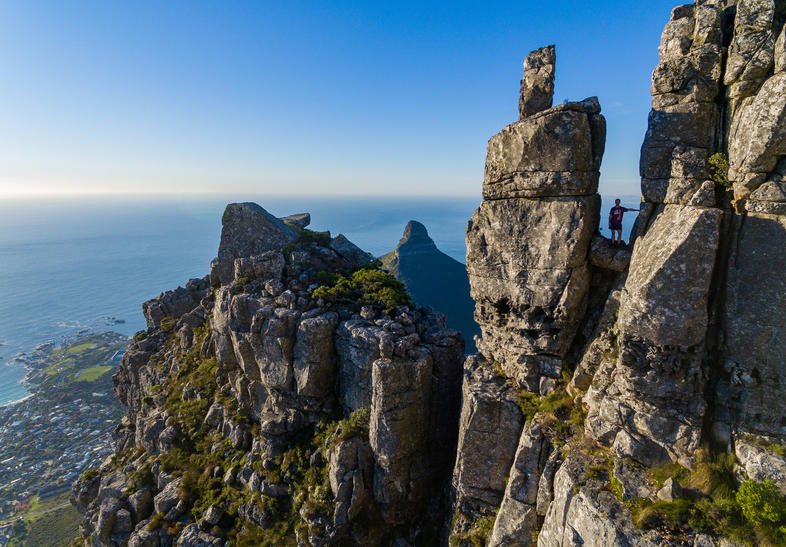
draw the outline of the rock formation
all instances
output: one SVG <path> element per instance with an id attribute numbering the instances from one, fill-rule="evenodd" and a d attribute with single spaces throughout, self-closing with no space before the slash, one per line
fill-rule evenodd
<path id="1" fill-rule="evenodd" d="M 522 83 L 520 120 L 489 140 L 482 203 L 467 229 L 467 262 L 481 336 L 477 354 L 466 361 L 459 443 L 453 482 L 452 542 L 470 545 L 482 536 L 492 545 L 576 545 L 714 545 L 726 533 L 748 542 L 755 536 L 777 543 L 786 539 L 749 521 L 736 530 L 730 521 L 746 499 L 698 485 L 710 466 L 734 485 L 767 489 L 765 478 L 786 493 L 784 400 L 786 289 L 776 271 L 786 263 L 786 233 L 783 203 L 786 89 L 781 89 L 783 33 L 786 5 L 779 1 L 703 1 L 675 8 L 664 31 L 652 80 L 652 108 L 641 154 L 642 204 L 632 235 L 632 253 L 611 250 L 598 231 L 597 173 L 603 149 L 603 122 L 594 99 L 537 111 L 531 105 L 550 105 L 542 90 L 551 90 L 554 58 L 546 48 L 529 54 Z M 679 515 L 680 533 L 661 511 L 692 507 L 681 496 L 706 504 Z M 655 478 L 664 465 L 683 471 L 664 480 Z M 707 509 L 713 516 L 699 525 L 694 517 Z"/>
<path id="2" fill-rule="evenodd" d="M 232 204 L 224 215 L 221 245 L 209 275 L 143 304 L 148 330 L 138 333 L 114 378 L 116 395 L 129 409 L 116 431 L 116 454 L 74 484 L 72 501 L 85 515 L 80 536 L 91 545 L 223 545 L 229 537 L 248 544 L 454 545 L 690 545 L 786 544 L 786 295 L 786 177 L 785 0 L 702 0 L 675 8 L 663 32 L 652 80 L 652 109 L 641 152 L 642 204 L 631 238 L 632 251 L 612 247 L 598 232 L 600 200 L 597 190 L 606 126 L 597 98 L 552 106 L 556 52 L 549 46 L 527 56 L 520 98 L 520 118 L 489 140 L 482 202 L 467 226 L 467 269 L 480 335 L 477 353 L 464 358 L 464 342 L 438 312 L 414 306 L 394 277 L 374 268 L 370 257 L 344 237 L 309 231 L 307 215 L 277 219 L 255 204 Z M 411 222 L 398 249 L 385 260 L 410 285 L 405 263 L 437 252 L 421 225 Z"/>
<path id="3" fill-rule="evenodd" d="M 420 305 L 429 306 L 445 314 L 449 326 L 461 332 L 467 343 L 467 351 L 475 352 L 474 337 L 480 334 L 479 328 L 473 317 L 474 303 L 471 298 L 466 266 L 438 249 L 424 225 L 413 220 L 406 225 L 402 238 L 395 250 L 379 258 L 383 269 L 391 273 L 400 281 L 405 284 L 414 301 Z"/>
<path id="4" fill-rule="evenodd" d="M 95 545 L 220 545 L 233 536 L 247 542 L 292 540 L 314 545 L 346 541 L 361 544 L 414 540 L 436 533 L 445 513 L 442 495 L 455 455 L 464 342 L 459 333 L 446 327 L 444 317 L 431 309 L 327 299 L 314 291 L 351 272 L 370 283 L 361 298 L 376 298 L 373 282 L 393 284 L 378 270 L 361 269 L 371 258 L 343 237 L 306 231 L 307 217 L 277 219 L 255 204 L 230 204 L 224 214 L 221 244 L 210 279 L 194 280 L 143 305 L 149 328 L 136 336 L 114 378 L 115 392 L 129 410 L 116 432 L 116 454 L 95 473 L 81 478 L 74 486 L 73 502 L 85 515 L 81 536 Z"/>

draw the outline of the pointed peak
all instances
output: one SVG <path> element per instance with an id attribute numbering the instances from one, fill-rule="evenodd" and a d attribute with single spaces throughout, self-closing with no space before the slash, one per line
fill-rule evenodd
<path id="1" fill-rule="evenodd" d="M 419 239 L 423 239 L 432 240 L 429 236 L 426 228 L 423 224 L 419 222 L 414 220 L 410 220 L 407 224 L 404 230 L 403 236 L 402 240 Z"/>
<path id="2" fill-rule="evenodd" d="M 423 224 L 417 221 L 412 220 L 407 223 L 402 237 L 396 249 L 399 254 L 403 253 L 408 255 L 426 252 L 432 252 L 437 250 L 435 243 L 430 237 L 426 228 Z"/>

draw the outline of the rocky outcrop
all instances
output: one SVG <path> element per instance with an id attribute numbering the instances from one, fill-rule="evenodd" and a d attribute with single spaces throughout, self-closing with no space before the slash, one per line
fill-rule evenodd
<path id="1" fill-rule="evenodd" d="M 270 214 L 258 205 L 254 203 L 240 203 L 227 206 L 222 219 L 222 227 L 221 240 L 217 257 L 211 264 L 211 282 L 215 285 L 227 284 L 233 280 L 235 259 L 255 256 L 271 250 L 276 250 L 296 240 L 298 236 L 296 229 Z"/>
<path id="2" fill-rule="evenodd" d="M 524 71 L 521 86 L 519 106 L 519 120 L 539 112 L 551 108 L 553 100 L 556 55 L 555 54 L 555 47 L 551 45 L 532 52 L 527 56 L 524 62 Z"/>
<path id="3" fill-rule="evenodd" d="M 460 331 L 467 342 L 467 350 L 471 352 L 475 349 L 474 337 L 480 335 L 480 330 L 473 317 L 474 303 L 471 297 L 466 266 L 439 250 L 423 224 L 413 220 L 407 223 L 402 237 L 394 251 L 380 257 L 383 269 L 391 273 L 400 281 L 405 284 L 414 301 L 423 306 L 429 306 L 444 313 L 450 327 Z"/>
<path id="4" fill-rule="evenodd" d="M 464 342 L 439 313 L 395 299 L 401 284 L 368 264 L 372 258 L 344 237 L 309 231 L 304 214 L 278 220 L 255 204 L 232 204 L 225 213 L 221 245 L 209 279 L 194 280 L 143 305 L 149 328 L 136 336 L 114 378 L 116 394 L 129 410 L 116 430 L 116 455 L 74 484 L 72 502 L 85 515 L 80 535 L 94 545 L 212 545 L 234 536 L 247 543 L 296 541 L 300 545 L 494 545 L 728 545 L 728 532 L 745 541 L 781 539 L 783 520 L 764 527 L 746 510 L 762 496 L 735 496 L 745 487 L 786 490 L 785 430 L 786 286 L 779 272 L 786 267 L 786 138 L 783 130 L 786 6 L 779 0 L 700 1 L 675 8 L 663 32 L 652 80 L 652 110 L 641 154 L 642 203 L 629 248 L 612 247 L 598 232 L 600 197 L 596 194 L 606 127 L 597 98 L 552 106 L 555 58 L 552 45 L 528 55 L 520 96 L 520 118 L 489 140 L 482 202 L 467 227 L 467 270 L 480 334 L 477 353 L 464 358 Z M 413 289 L 407 271 L 439 254 L 423 226 L 411 221 L 398 248 L 382 261 Z"/>
<path id="5" fill-rule="evenodd" d="M 356 270 L 371 259 L 347 239 L 306 232 L 292 239 L 288 226 L 253 203 L 227 206 L 219 258 L 213 263 L 212 290 L 204 278 L 144 304 L 150 328 L 136 337 L 114 377 L 117 396 L 128 406 L 128 414 L 118 428 L 116 462 L 108 460 L 97 477 L 75 485 L 74 500 L 85 514 L 84 533 L 96 545 L 166 543 L 181 545 L 222 545 L 229 535 L 274 527 L 282 534 L 295 518 L 301 520 L 307 543 L 392 541 L 391 532 L 365 530 L 359 521 L 373 514 L 405 537 L 416 537 L 428 517 L 433 523 L 448 479 L 455 453 L 464 344 L 460 334 L 446 327 L 445 317 L 431 309 L 401 305 L 391 308 L 342 300 L 331 304 L 311 295 L 327 278 Z M 210 495 L 201 476 L 206 461 L 211 462 L 207 472 L 216 493 Z M 283 523 L 281 509 L 271 510 L 276 503 L 292 512 Z M 202 499 L 225 500 L 205 505 Z"/>

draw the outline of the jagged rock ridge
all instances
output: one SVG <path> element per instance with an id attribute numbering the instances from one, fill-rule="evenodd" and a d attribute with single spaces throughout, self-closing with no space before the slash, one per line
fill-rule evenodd
<path id="1" fill-rule="evenodd" d="M 783 543 L 786 515 L 777 514 L 786 493 L 786 433 L 783 373 L 786 360 L 786 287 L 778 268 L 786 265 L 784 91 L 786 3 L 781 0 L 701 0 L 674 9 L 663 33 L 652 81 L 653 106 L 641 154 L 642 204 L 632 235 L 632 252 L 614 249 L 597 233 L 600 203 L 597 187 L 606 127 L 597 98 L 552 107 L 556 52 L 551 46 L 528 55 L 519 100 L 519 119 L 489 140 L 482 202 L 467 228 L 467 269 L 481 336 L 477 353 L 464 360 L 462 338 L 429 309 L 346 301 L 350 290 L 398 292 L 382 274 L 362 267 L 372 258 L 343 238 L 308 231 L 305 217 L 277 219 L 251 203 L 228 207 L 219 252 L 209 278 L 193 281 L 143 305 L 149 326 L 128 350 L 115 380 L 116 393 L 129 412 L 116 431 L 116 456 L 74 484 L 73 502 L 86 514 L 81 536 L 96 545 L 220 545 L 232 534 L 252 543 L 420 545 L 728 545 L 727 534 L 737 541 Z M 769 514 L 755 500 L 776 499 Z M 432 250 L 423 240 L 413 254 Z"/>
<path id="2" fill-rule="evenodd" d="M 353 272 L 371 284 L 386 274 L 364 267 L 372 258 L 343 237 L 306 231 L 307 217 L 277 219 L 255 204 L 230 204 L 224 214 L 221 246 L 211 274 L 144 304 L 149 329 L 137 335 L 114 378 L 115 392 L 129 410 L 116 431 L 116 455 L 74 485 L 72 501 L 85 515 L 81 536 L 93 545 L 223 545 L 227 540 L 318 545 L 339 542 L 363 544 L 422 540 L 423 535 L 438 533 L 438 524 L 445 516 L 442 493 L 454 461 L 464 343 L 459 333 L 446 327 L 444 316 L 425 308 L 324 301 L 311 294 L 337 272 Z"/>

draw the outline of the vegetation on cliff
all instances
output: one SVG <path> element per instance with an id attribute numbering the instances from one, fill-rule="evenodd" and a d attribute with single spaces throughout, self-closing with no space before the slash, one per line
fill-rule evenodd
<path id="1" fill-rule="evenodd" d="M 411 300 L 405 286 L 391 274 L 372 267 L 360 269 L 351 274 L 325 274 L 323 277 L 325 284 L 315 289 L 312 293 L 312 298 L 317 300 L 321 299 L 332 305 L 345 305 L 357 308 L 363 305 L 369 305 L 381 307 L 387 312 L 391 312 L 397 305 L 411 305 Z"/>

